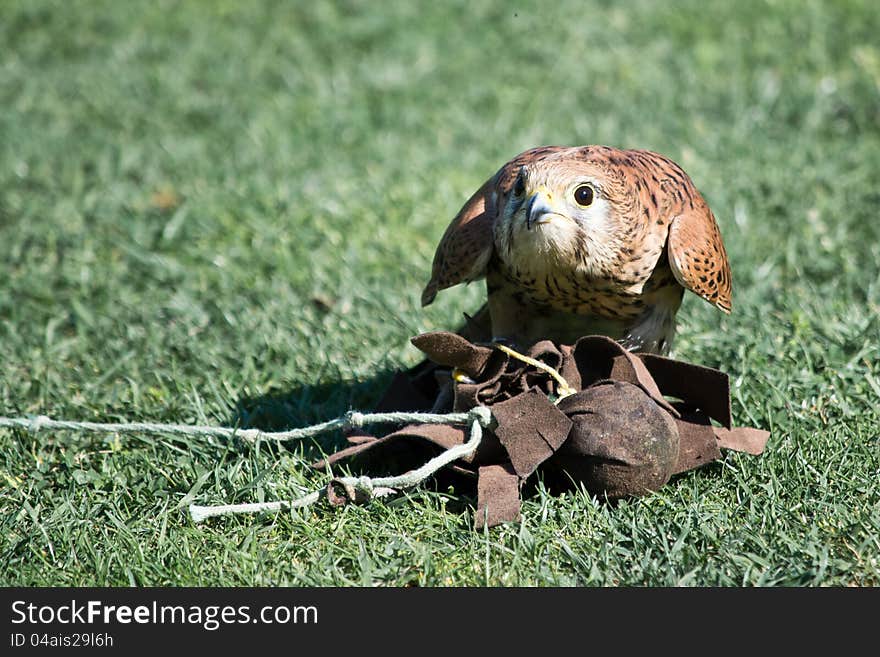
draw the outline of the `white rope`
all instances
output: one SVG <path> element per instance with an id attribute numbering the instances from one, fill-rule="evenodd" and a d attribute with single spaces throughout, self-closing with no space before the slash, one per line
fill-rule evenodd
<path id="1" fill-rule="evenodd" d="M 374 424 L 393 423 L 414 423 L 431 424 L 454 423 L 458 424 L 467 422 L 471 416 L 467 413 L 436 414 L 415 412 L 363 413 L 352 411 L 345 415 L 329 421 L 307 427 L 275 432 L 268 432 L 256 429 L 241 429 L 225 427 L 153 423 L 145 422 L 119 423 L 106 423 L 54 420 L 45 415 L 38 415 L 25 418 L 0 417 L 0 428 L 22 428 L 34 433 L 49 429 L 71 431 L 81 433 L 99 433 L 122 434 L 154 433 L 186 437 L 198 437 L 241 438 L 251 441 L 259 439 L 282 442 L 307 438 L 338 429 L 345 430 Z"/>
<path id="2" fill-rule="evenodd" d="M 338 477 L 334 482 L 369 499 L 390 494 L 399 489 L 412 487 L 420 483 L 446 465 L 475 451 L 481 442 L 483 428 L 491 425 L 493 418 L 488 408 L 479 406 L 467 412 L 440 414 L 415 412 L 363 413 L 352 411 L 339 418 L 307 427 L 279 432 L 266 432 L 255 429 L 239 429 L 223 427 L 150 423 L 103 423 L 54 420 L 44 415 L 22 418 L 0 417 L 0 428 L 21 428 L 34 433 L 51 429 L 87 433 L 133 434 L 138 433 L 155 433 L 187 437 L 238 437 L 253 441 L 258 439 L 280 441 L 303 439 L 338 429 L 358 428 L 372 424 L 395 423 L 446 424 L 471 424 L 469 441 L 446 450 L 415 470 L 396 476 L 374 478 L 364 477 Z M 243 513 L 276 512 L 311 505 L 326 495 L 326 488 L 294 500 L 259 503 L 209 506 L 189 505 L 192 520 L 197 523 L 210 517 Z"/>
<path id="3" fill-rule="evenodd" d="M 393 493 L 397 489 L 412 487 L 420 483 L 446 465 L 475 451 L 481 442 L 483 428 L 492 425 L 492 415 L 487 407 L 475 407 L 467 413 L 451 414 L 445 415 L 445 423 L 461 423 L 461 415 L 466 420 L 471 420 L 470 439 L 466 442 L 448 449 L 430 460 L 421 467 L 403 474 L 389 477 L 344 477 L 335 479 L 334 482 L 352 490 L 362 493 L 367 500 Z M 313 504 L 326 495 L 326 488 L 293 500 L 246 504 L 206 506 L 192 505 L 189 508 L 192 519 L 197 523 L 211 517 L 237 514 L 286 511 L 290 509 L 304 507 Z"/>

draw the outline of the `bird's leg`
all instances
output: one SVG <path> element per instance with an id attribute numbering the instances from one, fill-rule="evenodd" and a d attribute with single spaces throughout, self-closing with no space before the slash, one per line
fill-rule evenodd
<path id="1" fill-rule="evenodd" d="M 630 351 L 665 355 L 669 353 L 675 333 L 676 323 L 676 313 L 681 303 L 683 289 L 677 286 L 670 286 L 659 291 L 651 297 L 651 303 L 636 323 L 628 329 L 624 338 L 619 342 Z"/>
<path id="2" fill-rule="evenodd" d="M 521 293 L 517 293 L 516 289 L 500 275 L 489 273 L 487 277 L 488 307 L 491 320 L 492 342 L 499 343 L 514 347 L 519 343 L 528 344 L 529 332 L 529 324 L 535 312 L 523 301 Z"/>

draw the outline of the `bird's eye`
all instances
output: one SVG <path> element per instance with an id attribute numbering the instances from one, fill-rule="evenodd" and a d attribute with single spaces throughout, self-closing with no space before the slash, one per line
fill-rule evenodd
<path id="1" fill-rule="evenodd" d="M 525 183 L 522 175 L 519 175 L 515 183 L 514 187 L 513 192 L 516 197 L 520 197 L 524 195 L 525 191 Z"/>
<path id="2" fill-rule="evenodd" d="M 586 184 L 577 187 L 574 191 L 574 199 L 580 206 L 585 207 L 591 205 L 594 199 L 594 191 L 593 186 Z"/>

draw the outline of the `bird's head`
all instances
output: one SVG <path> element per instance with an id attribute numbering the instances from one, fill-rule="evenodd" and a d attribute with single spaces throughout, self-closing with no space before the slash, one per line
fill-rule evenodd
<path id="1" fill-rule="evenodd" d="M 602 159 L 588 157 L 582 149 L 566 149 L 522 165 L 512 178 L 495 231 L 496 246 L 503 259 L 532 270 L 541 265 L 556 262 L 583 267 L 588 273 L 600 274 L 612 266 L 625 234 L 625 223 L 632 200 L 624 177 Z"/>
<path id="2" fill-rule="evenodd" d="M 714 215 L 686 173 L 674 161 L 654 152 L 594 145 L 577 147 L 543 146 L 527 150 L 506 163 L 464 205 L 446 231 L 436 251 L 431 278 L 422 295 L 423 304 L 431 303 L 438 290 L 484 277 L 494 259 L 505 265 L 519 281 L 540 280 L 547 286 L 558 285 L 558 276 L 604 280 L 603 285 L 626 286 L 631 294 L 641 294 L 648 279 L 656 273 L 658 263 L 665 258 L 671 271 L 660 269 L 657 284 L 668 282 L 662 278 L 668 273 L 679 283 L 728 313 L 731 307 L 731 280 L 728 259 Z"/>

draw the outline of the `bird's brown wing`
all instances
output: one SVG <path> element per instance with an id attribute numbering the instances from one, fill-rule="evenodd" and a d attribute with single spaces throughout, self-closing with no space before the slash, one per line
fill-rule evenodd
<path id="1" fill-rule="evenodd" d="M 429 305 L 434 299 L 438 291 L 463 283 L 474 281 L 483 277 L 494 249 L 493 225 L 498 213 L 505 207 L 507 197 L 521 167 L 559 150 L 563 147 L 546 146 L 525 151 L 508 162 L 471 197 L 458 213 L 446 230 L 436 250 L 433 262 L 431 279 L 423 290 L 421 300 L 423 306 Z"/>
<path id="2" fill-rule="evenodd" d="M 496 209 L 493 200 L 496 175 L 484 184 L 466 203 L 447 228 L 436 250 L 433 262 L 431 279 L 422 292 L 421 302 L 423 306 L 430 304 L 434 299 L 438 291 L 464 282 L 469 282 L 483 277 L 493 249 L 493 225 Z"/>
<path id="3" fill-rule="evenodd" d="M 675 278 L 680 284 L 714 305 L 726 313 L 730 313 L 732 305 L 732 286 L 730 269 L 727 256 L 715 218 L 705 203 L 697 203 L 685 209 L 672 220 L 669 230 L 667 246 L 668 259 Z"/>

